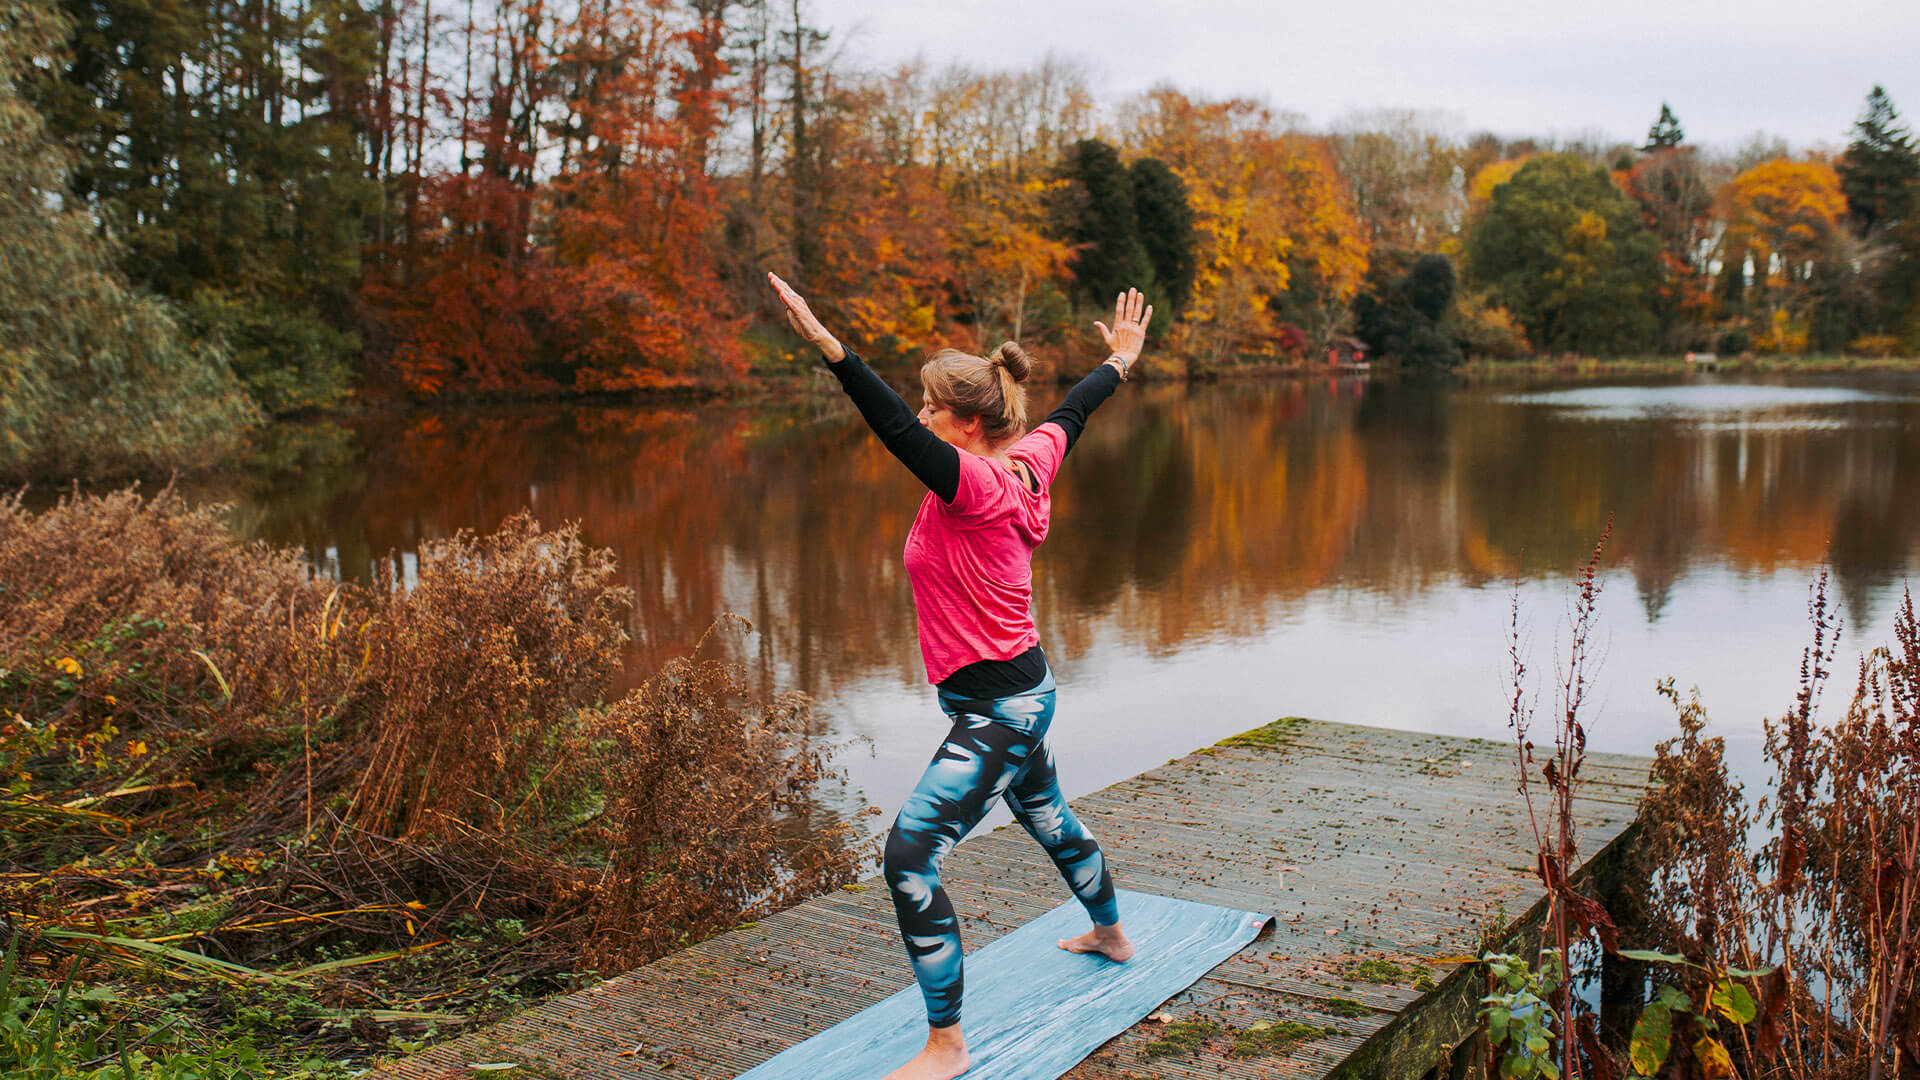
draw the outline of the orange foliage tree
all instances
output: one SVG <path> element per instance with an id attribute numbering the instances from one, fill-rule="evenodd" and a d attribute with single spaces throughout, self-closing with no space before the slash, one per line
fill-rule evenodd
<path id="1" fill-rule="evenodd" d="M 814 68 L 804 102 L 788 101 L 788 109 L 806 108 L 805 165 L 789 160 L 773 186 L 786 189 L 765 200 L 767 232 L 789 237 L 785 252 L 799 287 L 857 346 L 883 362 L 918 354 L 944 343 L 984 349 L 1006 336 L 1044 343 L 1061 331 L 1063 286 L 1070 250 L 1045 229 L 1046 175 L 1062 140 L 1084 132 L 1089 104 L 1082 76 L 1070 66 L 1051 61 L 1027 72 L 980 72 L 956 66 L 933 73 L 917 62 L 883 75 L 836 79 Z M 795 185 L 811 187 L 804 198 L 794 197 Z"/>
<path id="2" fill-rule="evenodd" d="M 1682 347 L 1707 344 L 1683 339 L 1704 329 L 1712 307 L 1712 282 L 1707 270 L 1711 236 L 1715 228 L 1713 187 L 1694 147 L 1672 146 L 1646 152 L 1630 169 L 1616 175 L 1616 183 L 1639 203 L 1646 225 L 1661 241 L 1662 283 L 1660 287 L 1660 313 L 1668 343 Z"/>
<path id="3" fill-rule="evenodd" d="M 409 393 L 640 389 L 735 377 L 744 371 L 737 317 L 719 276 L 717 198 L 707 159 L 725 100 L 715 81 L 723 68 L 714 11 L 685 12 L 667 0 L 579 7 L 569 19 L 557 19 L 537 2 L 497 4 L 490 25 L 465 25 L 468 82 L 485 70 L 483 85 L 454 95 L 445 83 L 422 86 L 421 97 L 459 111 L 456 161 L 435 172 L 418 153 L 404 240 L 386 245 L 364 294 L 389 315 L 392 373 Z"/>
<path id="4" fill-rule="evenodd" d="M 868 140 L 871 129 L 858 121 L 874 104 L 855 93 L 847 109 L 814 128 L 822 156 L 835 181 L 814 194 L 804 285 L 821 298 L 823 309 L 839 319 L 849 337 L 883 359 L 903 355 L 947 339 L 954 312 L 945 288 L 953 273 L 951 261 L 952 209 L 936 182 L 932 168 L 908 155 L 890 156 L 884 146 Z"/>

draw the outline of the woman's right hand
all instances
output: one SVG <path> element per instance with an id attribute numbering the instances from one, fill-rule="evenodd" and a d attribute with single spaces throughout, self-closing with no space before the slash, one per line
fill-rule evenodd
<path id="1" fill-rule="evenodd" d="M 828 361 L 836 363 L 844 359 L 847 352 L 811 311 L 806 301 L 785 282 L 772 272 L 768 272 L 767 277 L 784 307 L 789 323 L 798 334 L 815 346 Z"/>
<path id="2" fill-rule="evenodd" d="M 1113 327 L 1097 321 L 1095 325 L 1114 356 L 1120 359 L 1123 378 L 1127 369 L 1137 360 L 1144 345 L 1146 330 L 1154 309 L 1145 303 L 1144 296 L 1136 289 L 1131 289 L 1117 297 Z"/>

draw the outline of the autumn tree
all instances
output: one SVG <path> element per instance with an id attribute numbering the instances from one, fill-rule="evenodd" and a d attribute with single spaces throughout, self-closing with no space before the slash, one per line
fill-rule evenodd
<path id="1" fill-rule="evenodd" d="M 200 464 L 233 446 L 259 418 L 216 342 L 190 340 L 167 302 L 130 284 L 118 264 L 121 253 L 100 229 L 85 203 L 70 193 L 67 155 L 56 146 L 37 111 L 22 97 L 22 82 L 35 76 L 35 62 L 57 55 L 68 27 L 49 0 L 0 0 L 0 475 L 10 477 L 95 475 Z"/>
<path id="2" fill-rule="evenodd" d="M 1656 327 L 1649 307 L 1661 284 L 1658 241 L 1642 224 L 1638 206 L 1617 188 L 1607 169 L 1590 167 L 1572 155 L 1554 154 L 1534 158 L 1491 192 L 1489 202 L 1466 243 L 1472 273 L 1524 326 L 1536 348 L 1616 354 L 1650 346 Z"/>
<path id="3" fill-rule="evenodd" d="M 1339 123 L 1328 141 L 1340 173 L 1351 191 L 1355 211 L 1365 224 L 1372 249 L 1410 255 L 1437 248 L 1459 228 L 1466 201 L 1454 175 L 1466 162 L 1462 148 L 1444 134 L 1433 118 L 1411 110 L 1377 110 L 1352 114 Z"/>
<path id="4" fill-rule="evenodd" d="M 1056 173 L 1063 150 L 1085 130 L 1091 103 L 1084 70 L 1051 56 L 1032 68 L 1018 71 L 980 71 L 955 65 L 931 74 L 910 66 L 887 81 L 919 82 L 917 86 L 895 86 L 884 129 L 913 133 L 904 159 L 929 165 L 952 223 L 946 259 L 953 275 L 947 290 L 961 302 L 952 315 L 965 329 L 971 347 L 984 351 L 1006 338 L 1044 345 L 1080 331 L 1069 300 L 1074 252 L 1049 215 L 1067 182 Z"/>
<path id="5" fill-rule="evenodd" d="M 545 328 L 543 350 L 568 359 L 570 389 L 589 391 L 645 389 L 740 373 L 743 365 L 730 323 L 733 314 L 715 253 L 720 204 L 709 170 L 711 146 L 722 120 L 717 83 L 723 39 L 718 2 L 704 0 L 685 13 L 660 0 L 640 6 L 581 9 L 563 33 L 573 41 L 560 61 L 598 70 L 577 75 L 579 89 L 567 96 L 561 161 L 575 163 L 548 182 L 553 203 L 540 276 L 550 300 L 541 312 Z"/>
<path id="6" fill-rule="evenodd" d="M 1698 339 L 1710 317 L 1712 302 L 1710 263 L 1718 223 L 1715 214 L 1713 167 L 1703 163 L 1695 147 L 1676 145 L 1645 152 L 1619 179 L 1622 187 L 1639 205 L 1646 225 L 1659 241 L 1662 285 L 1656 300 L 1656 316 L 1661 324 L 1660 338 L 1670 348 L 1700 347 L 1708 343 Z"/>
<path id="7" fill-rule="evenodd" d="M 1163 160 L 1186 184 L 1195 222 L 1196 266 L 1194 293 L 1183 320 L 1181 349 L 1202 368 L 1221 364 L 1240 354 L 1278 354 L 1283 323 L 1293 322 L 1304 330 L 1310 349 L 1321 350 L 1350 322 L 1350 306 L 1367 266 L 1368 242 L 1325 140 L 1284 133 L 1270 111 L 1254 101 L 1198 101 L 1168 87 L 1145 94 L 1129 111 L 1130 141 L 1140 152 Z"/>
<path id="8" fill-rule="evenodd" d="M 365 295 L 390 318 L 391 371 L 409 392 L 622 391 L 726 380 L 744 370 L 731 297 L 721 278 L 719 197 L 710 172 L 722 116 L 722 9 L 710 4 L 690 8 L 662 0 L 555 11 L 534 0 L 508 0 L 482 13 L 488 20 L 456 30 L 466 54 L 460 65 L 446 64 L 421 101 L 448 101 L 456 115 L 457 157 L 411 142 L 400 237 L 386 247 Z"/>

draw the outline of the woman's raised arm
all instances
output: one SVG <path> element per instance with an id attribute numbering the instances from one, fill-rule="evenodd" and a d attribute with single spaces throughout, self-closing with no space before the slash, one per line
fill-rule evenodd
<path id="1" fill-rule="evenodd" d="M 935 436 L 891 387 L 825 329 L 799 294 L 771 272 L 767 277 L 785 306 L 789 322 L 800 335 L 818 348 L 838 381 L 884 446 L 944 503 L 952 504 L 958 492 L 960 466 L 958 451 Z"/>
<path id="2" fill-rule="evenodd" d="M 1131 289 L 1117 297 L 1114 325 L 1110 328 L 1097 320 L 1094 325 L 1111 351 L 1107 360 L 1073 387 L 1064 400 L 1042 423 L 1053 423 L 1065 433 L 1066 443 L 1063 455 L 1071 449 L 1094 410 L 1098 408 L 1126 377 L 1130 367 L 1138 359 L 1153 310 L 1138 290 Z"/>

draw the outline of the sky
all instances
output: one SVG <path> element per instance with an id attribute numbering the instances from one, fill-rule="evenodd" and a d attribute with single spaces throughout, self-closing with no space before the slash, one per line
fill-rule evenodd
<path id="1" fill-rule="evenodd" d="M 1920 113 L 1920 0 L 1613 0 L 1577 5 L 1551 0 L 1326 0 L 1310 4 L 1275 0 L 1189 0 L 1181 4 L 1078 0 L 810 0 L 814 17 L 850 61 L 884 67 L 919 56 L 938 67 L 951 59 L 979 69 L 1026 69 L 1051 51 L 1080 58 L 1094 75 L 1100 102 L 1108 105 L 1163 81 L 1200 96 L 1250 96 L 1305 117 L 1308 127 L 1326 129 L 1358 110 L 1411 108 L 1426 112 L 1454 133 L 1604 138 L 1639 143 L 1666 100 L 1675 109 L 1690 142 L 1732 151 L 1759 132 L 1784 139 L 1796 150 L 1844 147 L 1870 87 L 1881 83 L 1910 124 Z"/>

